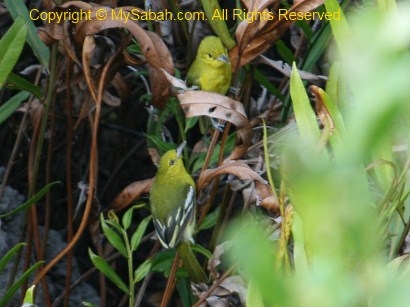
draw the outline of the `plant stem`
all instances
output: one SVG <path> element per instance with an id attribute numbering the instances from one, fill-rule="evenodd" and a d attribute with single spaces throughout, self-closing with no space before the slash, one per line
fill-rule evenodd
<path id="1" fill-rule="evenodd" d="M 134 272 L 133 265 L 133 260 L 132 251 L 128 237 L 125 229 L 122 229 L 122 233 L 124 241 L 127 251 L 128 272 L 129 284 L 129 307 L 133 307 L 134 306 L 135 294 L 135 288 L 133 272 Z"/>

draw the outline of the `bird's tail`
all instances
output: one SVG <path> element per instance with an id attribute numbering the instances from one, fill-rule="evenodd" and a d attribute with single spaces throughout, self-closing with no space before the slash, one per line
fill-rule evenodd
<path id="1" fill-rule="evenodd" d="M 189 277 L 191 281 L 197 283 L 202 282 L 206 282 L 207 278 L 207 277 L 203 269 L 196 258 L 188 242 L 182 242 L 178 245 L 177 249 L 182 259 L 184 268 L 187 270 Z"/>

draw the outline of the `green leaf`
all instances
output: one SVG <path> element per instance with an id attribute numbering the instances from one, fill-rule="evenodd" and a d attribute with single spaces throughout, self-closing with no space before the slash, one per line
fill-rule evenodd
<path id="1" fill-rule="evenodd" d="M 284 40 L 278 40 L 275 44 L 276 49 L 280 55 L 285 61 L 285 62 L 290 63 L 294 62 L 295 60 L 293 53 L 286 45 L 283 41 Z"/>
<path id="2" fill-rule="evenodd" d="M 198 123 L 199 118 L 198 116 L 194 116 L 196 117 L 186 118 L 185 123 L 185 127 L 184 131 L 185 133 L 192 128 Z"/>
<path id="3" fill-rule="evenodd" d="M 176 286 L 178 291 L 179 297 L 180 297 L 184 307 L 189 307 L 194 305 L 194 299 L 192 293 L 191 286 L 190 282 L 188 278 L 184 278 L 181 276 L 183 278 L 177 278 L 177 282 Z"/>
<path id="4" fill-rule="evenodd" d="M 145 261 L 135 270 L 134 275 L 134 281 L 132 282 L 136 283 L 142 280 L 149 272 L 152 266 L 152 262 L 151 259 L 148 259 Z"/>
<path id="5" fill-rule="evenodd" d="M 121 255 L 127 258 L 128 256 L 127 250 L 123 241 L 119 234 L 108 226 L 106 222 L 111 222 L 109 221 L 104 219 L 103 214 L 100 215 L 100 220 L 102 228 L 103 231 L 107 239 L 113 247 L 121 253 Z"/>
<path id="6" fill-rule="evenodd" d="M 13 215 L 28 208 L 39 200 L 55 185 L 61 183 L 58 181 L 51 183 L 46 186 L 39 191 L 39 192 L 26 202 L 18 207 L 9 212 L 2 215 L 0 215 L 0 218 L 3 218 L 8 216 Z"/>
<path id="7" fill-rule="evenodd" d="M 81 302 L 83 306 L 90 307 L 99 307 L 97 305 L 84 301 Z"/>
<path id="8" fill-rule="evenodd" d="M 199 253 L 203 255 L 208 259 L 212 257 L 212 253 L 200 245 L 198 244 L 191 244 L 190 246 L 192 250 Z"/>
<path id="9" fill-rule="evenodd" d="M 40 87 L 33 84 L 22 77 L 11 72 L 8 76 L 8 77 L 4 86 L 5 87 L 9 89 L 15 90 L 15 89 L 28 91 L 29 92 L 33 94 L 38 98 L 42 98 L 43 94 Z"/>
<path id="10" fill-rule="evenodd" d="M 16 109 L 20 106 L 21 102 L 28 98 L 29 97 L 29 93 L 24 91 L 17 94 L 12 97 L 0 107 L 0 124 L 4 122 L 7 118 L 13 114 Z"/>
<path id="11" fill-rule="evenodd" d="M 201 224 L 198 230 L 199 231 L 208 229 L 213 227 L 216 223 L 218 219 L 220 211 L 220 207 L 219 207 L 211 213 L 207 215 Z"/>
<path id="12" fill-rule="evenodd" d="M 285 99 L 284 95 L 280 92 L 278 88 L 270 82 L 270 81 L 259 69 L 255 69 L 254 76 L 255 80 L 260 84 L 266 88 L 270 93 L 275 95 L 279 100 L 283 102 Z"/>
<path id="13" fill-rule="evenodd" d="M 30 17 L 29 12 L 23 1 L 19 0 L 3 0 L 11 16 L 16 20 L 21 16 L 24 18 L 27 27 L 28 33 L 27 40 L 39 62 L 47 68 L 49 64 L 50 52 L 48 48 L 39 37 L 37 33 L 37 29 L 33 21 Z"/>
<path id="14" fill-rule="evenodd" d="M 324 0 L 326 11 L 331 13 L 340 12 L 340 19 L 337 20 L 332 18 L 329 20 L 334 38 L 343 56 L 345 53 L 345 48 L 346 44 L 345 43 L 351 36 L 351 31 L 344 14 L 337 0 Z"/>
<path id="15" fill-rule="evenodd" d="M 9 74 L 17 62 L 20 55 L 23 49 L 25 41 L 27 34 L 27 28 L 24 22 L 24 19 L 20 17 L 21 18 L 17 18 L 13 24 L 0 41 L 0 88 L 3 86 Z"/>
<path id="16" fill-rule="evenodd" d="M 293 64 L 290 82 L 290 91 L 292 100 L 292 104 L 295 116 L 296 122 L 298 126 L 300 135 L 305 139 L 309 141 L 314 140 L 318 140 L 320 135 L 320 131 L 317 123 L 316 116 L 310 104 L 310 100 L 309 99 L 302 81 L 299 74 L 295 62 Z"/>
<path id="17" fill-rule="evenodd" d="M 315 33 L 309 48 L 303 62 L 302 69 L 304 70 L 311 71 L 314 66 L 318 63 L 318 59 L 322 56 L 323 52 L 328 48 L 331 37 L 332 39 L 331 33 L 331 29 L 329 24 L 325 24 L 322 29 Z"/>
<path id="18" fill-rule="evenodd" d="M 169 272 L 176 254 L 176 250 L 174 249 L 168 249 L 160 252 L 156 255 L 155 256 L 152 261 L 152 271 L 157 272 L 165 272 L 163 273 Z"/>
<path id="19" fill-rule="evenodd" d="M 2 272 L 5 267 L 10 260 L 22 247 L 26 245 L 25 243 L 18 243 L 6 253 L 0 261 L 0 272 Z"/>
<path id="20" fill-rule="evenodd" d="M 209 24 L 213 30 L 222 41 L 225 46 L 229 49 L 233 48 L 236 44 L 235 40 L 233 40 L 231 36 L 225 21 L 220 18 L 214 18 L 214 14 L 218 11 L 221 15 L 223 12 L 217 0 L 201 0 L 201 3 Z"/>
<path id="21" fill-rule="evenodd" d="M 25 303 L 23 304 L 29 304 L 33 305 L 34 303 L 34 297 L 35 285 L 32 285 L 31 287 L 27 289 L 23 302 Z"/>
<path id="22" fill-rule="evenodd" d="M 111 281 L 120 289 L 124 292 L 128 294 L 128 289 L 126 285 L 109 264 L 101 257 L 93 253 L 91 249 L 90 248 L 88 249 L 90 258 L 95 267 L 100 271 Z"/>
<path id="23" fill-rule="evenodd" d="M 143 235 L 144 234 L 149 223 L 152 217 L 150 216 L 149 216 L 142 220 L 137 229 L 134 233 L 131 238 L 131 250 L 133 251 L 137 250 Z"/>
<path id="24" fill-rule="evenodd" d="M 124 230 L 126 230 L 130 227 L 132 220 L 134 207 L 131 207 L 131 208 L 127 210 L 123 216 L 122 221 L 122 225 L 123 223 Z"/>
<path id="25" fill-rule="evenodd" d="M 31 274 L 37 270 L 44 262 L 45 261 L 40 261 L 42 262 L 38 262 L 32 266 L 20 276 L 14 284 L 7 290 L 2 299 L 0 302 L 0 307 L 7 306 L 8 301 L 9 301 L 18 290 L 25 281 L 29 278 Z"/>
<path id="26" fill-rule="evenodd" d="M 158 149 L 161 154 L 164 153 L 169 150 L 177 148 L 175 147 L 177 146 L 173 143 L 170 143 L 162 141 L 161 138 L 153 135 L 146 135 L 149 141 Z"/>

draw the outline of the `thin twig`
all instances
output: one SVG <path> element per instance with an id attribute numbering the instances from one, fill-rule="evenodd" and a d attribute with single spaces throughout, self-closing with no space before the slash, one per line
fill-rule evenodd
<path id="1" fill-rule="evenodd" d="M 193 306 L 194 307 L 199 307 L 212 293 L 223 281 L 235 271 L 236 267 L 237 266 L 233 266 L 222 275 L 221 278 L 216 281 L 208 290 Z"/>
<path id="2" fill-rule="evenodd" d="M 167 307 L 171 298 L 173 292 L 175 287 L 176 281 L 176 273 L 179 266 L 180 254 L 177 252 L 175 257 L 174 260 L 167 283 L 163 298 L 162 299 L 160 307 Z"/>

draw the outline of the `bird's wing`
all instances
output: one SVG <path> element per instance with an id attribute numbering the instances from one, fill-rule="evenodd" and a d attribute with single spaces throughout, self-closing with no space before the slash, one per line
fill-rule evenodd
<path id="1" fill-rule="evenodd" d="M 185 232 L 190 225 L 193 221 L 195 216 L 195 191 L 194 187 L 190 185 L 186 185 L 186 187 L 182 190 L 184 197 L 184 203 L 177 207 L 173 213 L 168 216 L 165 220 L 154 219 L 154 225 L 160 241 L 164 247 L 169 248 L 173 248 L 184 238 Z"/>
<path id="2" fill-rule="evenodd" d="M 199 68 L 196 61 L 194 61 L 189 70 L 186 77 L 186 81 L 188 86 L 199 86 L 200 88 L 200 66 Z"/>

